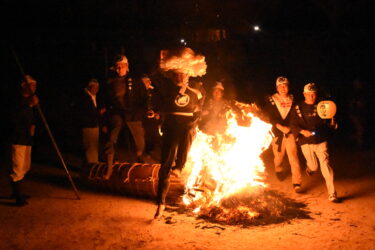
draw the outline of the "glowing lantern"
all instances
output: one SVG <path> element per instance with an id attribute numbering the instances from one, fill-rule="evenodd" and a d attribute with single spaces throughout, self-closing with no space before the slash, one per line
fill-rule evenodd
<path id="1" fill-rule="evenodd" d="M 337 108 L 336 109 L 336 105 L 333 101 L 327 100 L 323 100 L 325 101 L 320 101 L 317 106 L 317 112 L 320 118 L 325 119 L 331 119 L 335 116 Z"/>

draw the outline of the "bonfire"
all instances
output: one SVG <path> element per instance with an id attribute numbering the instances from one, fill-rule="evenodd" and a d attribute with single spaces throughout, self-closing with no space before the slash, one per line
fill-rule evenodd
<path id="1" fill-rule="evenodd" d="M 229 221 L 236 217 L 236 220 L 251 219 L 258 217 L 260 215 L 259 211 L 254 210 L 251 205 L 255 205 L 257 195 L 262 194 L 266 186 L 265 179 L 265 167 L 261 157 L 262 152 L 268 148 L 271 143 L 272 139 L 271 125 L 262 120 L 254 114 L 254 105 L 236 102 L 236 112 L 232 109 L 226 113 L 227 122 L 225 132 L 219 132 L 214 135 L 208 135 L 199 130 L 194 141 L 184 171 L 187 176 L 185 187 L 185 193 L 183 197 L 183 202 L 197 214 L 213 217 L 217 220 Z"/>

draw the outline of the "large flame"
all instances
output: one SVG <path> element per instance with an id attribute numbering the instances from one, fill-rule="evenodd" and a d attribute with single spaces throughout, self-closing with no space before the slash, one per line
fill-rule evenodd
<path id="1" fill-rule="evenodd" d="M 185 192 L 183 199 L 184 203 L 194 208 L 197 212 L 201 209 L 207 208 L 220 207 L 223 200 L 232 196 L 244 193 L 254 192 L 259 189 L 263 189 L 266 185 L 264 182 L 264 172 L 265 168 L 260 156 L 263 151 L 268 148 L 272 140 L 271 125 L 263 121 L 250 112 L 252 106 L 248 104 L 237 103 L 237 108 L 242 112 L 236 112 L 229 110 L 226 115 L 227 119 L 227 128 L 223 134 L 208 135 L 199 130 L 190 151 L 188 160 L 185 167 L 185 173 L 189 177 L 186 179 Z M 248 210 L 245 212 L 251 217 L 257 216 L 252 211 Z M 237 206 L 236 210 L 240 212 L 245 209 L 243 206 Z"/>
<path id="2" fill-rule="evenodd" d="M 206 74 L 207 65 L 204 56 L 196 53 L 190 48 L 185 47 L 174 50 L 161 50 L 160 68 L 164 71 L 174 71 L 187 74 L 188 75 L 194 77 L 198 76 L 202 76 Z"/>

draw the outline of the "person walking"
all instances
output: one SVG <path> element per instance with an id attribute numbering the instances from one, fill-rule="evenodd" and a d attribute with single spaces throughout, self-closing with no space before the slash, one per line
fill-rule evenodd
<path id="1" fill-rule="evenodd" d="M 292 178 L 292 182 L 295 192 L 299 193 L 302 191 L 301 184 L 302 181 L 300 163 L 298 156 L 297 146 L 295 137 L 292 132 L 290 125 L 291 119 L 291 114 L 295 103 L 293 95 L 289 93 L 289 80 L 283 76 L 279 76 L 276 80 L 276 88 L 277 92 L 267 98 L 267 103 L 265 107 L 265 111 L 272 126 L 272 131 L 275 136 L 272 141 L 272 150 L 274 157 L 274 165 L 276 177 L 281 181 L 285 179 L 286 175 L 286 172 L 282 165 L 286 154 L 287 155 L 291 168 Z"/>
<path id="2" fill-rule="evenodd" d="M 332 202 L 339 202 L 334 184 L 334 173 L 330 163 L 330 156 L 328 150 L 328 141 L 329 135 L 332 130 L 337 128 L 337 124 L 334 118 L 330 119 L 323 119 L 318 115 L 317 106 L 317 85 L 314 83 L 309 83 L 304 86 L 303 94 L 305 100 L 297 104 L 294 109 L 292 115 L 292 120 L 291 125 L 293 133 L 297 138 L 299 144 L 306 161 L 307 166 L 306 171 L 308 175 L 311 175 L 320 169 L 325 181 L 328 192 L 328 200 Z"/>

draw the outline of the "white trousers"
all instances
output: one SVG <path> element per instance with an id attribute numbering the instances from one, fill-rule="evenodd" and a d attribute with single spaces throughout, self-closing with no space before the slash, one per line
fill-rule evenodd
<path id="1" fill-rule="evenodd" d="M 83 146 L 85 151 L 86 162 L 89 163 L 98 163 L 99 161 L 99 127 L 95 127 L 97 128 L 83 128 L 82 131 Z"/>
<path id="2" fill-rule="evenodd" d="M 325 180 L 329 196 L 330 195 L 335 194 L 334 181 L 334 174 L 329 161 L 329 156 L 327 146 L 327 142 L 323 142 L 318 144 L 305 144 L 301 146 L 302 152 L 307 162 L 307 167 L 312 171 L 317 171 L 320 163 L 320 169 L 323 176 Z"/>
<path id="3" fill-rule="evenodd" d="M 278 138 L 274 138 L 272 142 L 272 147 L 274 158 L 274 162 L 275 172 L 282 172 L 283 168 L 282 163 L 286 153 L 291 167 L 292 179 L 292 183 L 295 184 L 301 184 L 302 180 L 300 164 L 298 157 L 297 150 L 297 146 L 294 135 L 289 133 L 288 137 L 283 137 L 280 152 L 278 151 L 279 147 L 280 146 L 276 144 L 276 142 Z"/>
<path id="4" fill-rule="evenodd" d="M 11 147 L 12 159 L 12 171 L 10 175 L 13 182 L 16 182 L 22 180 L 27 172 L 29 171 L 31 164 L 31 154 L 32 146 L 20 145 L 12 145 Z"/>

